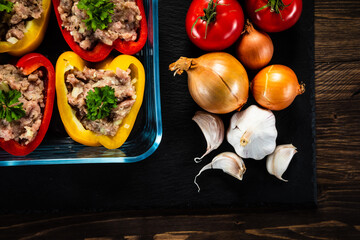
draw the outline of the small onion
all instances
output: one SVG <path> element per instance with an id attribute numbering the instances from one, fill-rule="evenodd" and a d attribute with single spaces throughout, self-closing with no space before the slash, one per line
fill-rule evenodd
<path id="1" fill-rule="evenodd" d="M 274 48 L 273 44 L 271 39 L 267 33 L 256 30 L 248 19 L 245 27 L 237 46 L 236 50 L 236 54 L 238 58 L 244 66 L 252 70 L 260 69 L 268 64 L 273 56 Z"/>
<path id="2" fill-rule="evenodd" d="M 220 52 L 213 53 L 209 53 L 195 59 L 191 58 L 182 57 L 174 63 L 169 66 L 169 69 L 179 75 L 184 71 L 186 71 L 188 75 L 188 87 L 191 95 L 195 102 L 202 108 L 211 113 L 224 114 L 236 110 L 240 110 L 247 101 L 249 92 L 249 83 L 246 71 L 241 63 L 234 57 L 228 53 Z"/>
<path id="3" fill-rule="evenodd" d="M 257 103 L 266 108 L 272 110 L 281 110 L 286 108 L 292 103 L 296 96 L 301 94 L 305 92 L 305 84 L 299 84 L 297 77 L 293 70 L 286 66 L 282 65 L 271 65 L 261 70 L 255 77 L 251 83 L 251 90 L 254 97 Z"/>

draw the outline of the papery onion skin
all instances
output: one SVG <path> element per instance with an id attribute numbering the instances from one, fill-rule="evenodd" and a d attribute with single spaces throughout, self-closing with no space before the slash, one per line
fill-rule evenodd
<path id="1" fill-rule="evenodd" d="M 292 69 L 286 66 L 282 65 L 271 65 L 261 70 L 254 78 L 251 83 L 251 90 L 256 102 L 265 108 L 272 110 L 282 110 L 288 107 L 294 100 L 296 96 L 301 94 L 305 92 L 305 84 L 299 84 L 298 80 L 296 75 Z"/>
<path id="2" fill-rule="evenodd" d="M 228 53 L 220 52 L 203 54 L 201 57 L 194 59 L 182 57 L 177 61 L 169 66 L 170 70 L 175 71 L 175 74 L 180 74 L 184 71 L 186 71 L 188 75 L 188 87 L 191 95 L 194 100 L 200 107 L 209 112 L 219 114 L 223 114 L 231 112 L 235 110 L 240 110 L 247 101 L 249 92 L 249 80 L 245 69 L 241 63 L 234 57 Z"/>
<path id="3" fill-rule="evenodd" d="M 237 57 L 245 67 L 252 70 L 256 70 L 262 68 L 268 64 L 271 60 L 274 52 L 274 47 L 272 41 L 270 37 L 267 33 L 256 30 L 250 22 L 249 19 L 245 25 L 245 29 L 241 36 L 236 48 L 236 53 Z"/>

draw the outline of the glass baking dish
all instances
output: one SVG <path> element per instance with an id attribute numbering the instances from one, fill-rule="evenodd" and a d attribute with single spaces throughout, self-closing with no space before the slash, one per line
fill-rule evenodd
<path id="1" fill-rule="evenodd" d="M 158 30 L 158 0 L 144 0 L 144 5 L 147 16 L 148 26 L 148 39 L 144 48 L 135 56 L 143 63 L 146 74 L 146 83 L 143 103 L 132 131 L 128 139 L 119 149 L 109 150 L 103 147 L 88 147 L 74 142 L 66 133 L 61 122 L 56 104 L 55 105 L 51 123 L 46 136 L 41 144 L 35 151 L 28 155 L 23 157 L 12 156 L 0 148 L 0 166 L 35 165 L 65 164 L 104 163 L 127 163 L 136 162 L 144 159 L 151 155 L 159 146 L 162 136 L 162 127 L 160 101 L 159 69 Z"/>

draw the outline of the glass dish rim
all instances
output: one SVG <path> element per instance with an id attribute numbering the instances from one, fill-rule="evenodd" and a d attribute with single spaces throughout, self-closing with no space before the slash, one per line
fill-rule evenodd
<path id="1" fill-rule="evenodd" d="M 0 161 L 0 166 L 16 166 L 39 165 L 49 165 L 72 164 L 91 164 L 114 163 L 132 163 L 141 161 L 153 154 L 156 150 L 160 144 L 162 137 L 162 131 L 161 108 L 160 94 L 159 71 L 159 47 L 158 24 L 158 0 L 151 0 L 152 2 L 153 39 L 153 67 L 154 73 L 153 72 L 154 81 L 154 99 L 156 107 L 155 115 L 157 120 L 156 123 L 156 136 L 153 143 L 150 148 L 146 151 L 137 156 L 126 157 L 128 156 L 120 157 L 96 158 L 85 158 L 63 159 L 47 159 L 35 160 L 37 159 L 29 160 L 8 160 Z"/>

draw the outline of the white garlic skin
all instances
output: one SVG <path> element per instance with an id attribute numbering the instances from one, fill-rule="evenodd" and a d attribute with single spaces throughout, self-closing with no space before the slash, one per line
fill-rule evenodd
<path id="1" fill-rule="evenodd" d="M 197 111 L 192 119 L 196 122 L 202 131 L 207 143 L 207 148 L 205 153 L 200 157 L 197 157 L 193 160 L 197 163 L 201 162 L 202 158 L 204 157 L 213 150 L 218 148 L 221 144 L 223 142 L 224 136 L 225 131 L 223 122 L 220 117 L 214 114 L 209 113 L 202 111 Z"/>
<path id="2" fill-rule="evenodd" d="M 297 151 L 296 152 L 296 147 L 295 147 L 291 144 L 287 144 L 285 145 L 281 145 L 277 146 L 275 150 L 272 154 L 267 157 L 266 164 L 267 171 L 272 175 L 283 181 L 288 182 L 288 180 L 283 179 L 282 176 L 287 169 L 293 157 Z"/>
<path id="3" fill-rule="evenodd" d="M 246 110 L 234 113 L 230 121 L 230 126 L 227 133 L 227 140 L 234 148 L 236 153 L 243 158 L 251 158 L 256 160 L 260 160 L 274 151 L 276 146 L 277 131 L 275 124 L 275 116 L 271 111 L 260 108 L 255 105 L 251 105 Z"/>
<path id="4" fill-rule="evenodd" d="M 224 152 L 220 154 L 219 154 L 208 164 L 203 167 L 195 177 L 194 182 L 198 188 L 198 191 L 200 191 L 200 188 L 196 181 L 197 177 L 204 171 L 208 169 L 218 169 L 222 170 L 226 173 L 242 181 L 243 175 L 245 173 L 246 169 L 244 162 L 239 156 L 234 153 L 230 152 Z"/>

